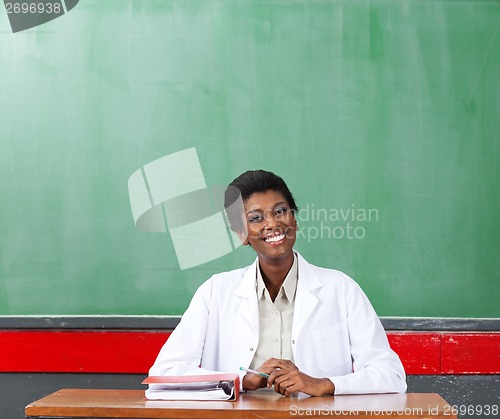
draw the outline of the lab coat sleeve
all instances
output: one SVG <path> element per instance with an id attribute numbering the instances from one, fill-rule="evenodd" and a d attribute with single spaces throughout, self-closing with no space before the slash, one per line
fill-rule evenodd
<path id="1" fill-rule="evenodd" d="M 385 330 L 367 297 L 358 285 L 349 278 L 351 286 L 346 288 L 346 303 L 347 319 L 353 366 L 353 373 L 342 376 L 328 377 L 335 384 L 335 394 L 397 393 L 404 393 L 407 387 L 405 371 L 397 354 L 390 348 Z"/>
<path id="2" fill-rule="evenodd" d="M 176 375 L 194 375 L 206 373 L 210 373 L 211 371 L 201 369 L 200 366 L 207 329 L 209 313 L 211 290 L 211 281 L 209 280 L 200 286 L 193 297 L 189 306 L 181 320 L 168 339 L 160 351 L 156 360 L 149 372 L 149 376 Z"/>

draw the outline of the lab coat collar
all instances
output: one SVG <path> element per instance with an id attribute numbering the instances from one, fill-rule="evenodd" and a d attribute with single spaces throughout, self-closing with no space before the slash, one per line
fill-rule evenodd
<path id="1" fill-rule="evenodd" d="M 258 259 L 257 259 L 251 265 L 247 267 L 242 279 L 238 287 L 235 292 L 235 294 L 245 299 L 249 299 L 256 298 L 256 280 L 255 282 Z"/>
<path id="2" fill-rule="evenodd" d="M 294 251 L 294 260 L 291 267 L 284 280 L 278 297 L 282 291 L 284 297 L 289 303 L 293 303 L 295 299 L 296 290 L 297 286 L 298 274 L 298 266 L 297 262 L 298 256 Z M 261 269 L 257 268 L 256 271 L 256 281 L 257 299 L 260 301 L 263 296 L 266 287 L 263 280 L 262 273 Z"/>
<path id="3" fill-rule="evenodd" d="M 256 282 L 255 280 L 257 261 L 247 268 L 239 285 L 235 292 L 237 296 L 241 297 L 241 302 L 239 306 L 239 312 L 248 324 L 249 329 L 248 331 L 252 336 L 256 343 L 259 335 L 259 320 L 258 303 L 256 291 Z M 248 363 L 249 365 L 251 358 Z"/>
<path id="4" fill-rule="evenodd" d="M 302 329 L 306 324 L 309 318 L 319 301 L 316 296 L 317 290 L 321 288 L 323 284 L 311 265 L 297 252 L 298 261 L 298 280 L 295 301 L 294 318 L 292 326 L 292 339 L 295 341 L 299 336 Z M 247 268 L 239 285 L 235 293 L 238 296 L 242 298 L 239 311 L 248 323 L 253 336 L 258 338 L 259 332 L 259 323 L 258 304 L 256 288 L 256 271 L 258 264 L 258 258 Z M 294 350 L 294 345 L 291 349 Z"/>
<path id="5" fill-rule="evenodd" d="M 302 287 L 309 292 L 314 290 L 323 286 L 322 282 L 314 270 L 312 265 L 305 260 L 298 252 L 296 252 L 298 259 L 298 279 L 298 287 Z"/>
<path id="6" fill-rule="evenodd" d="M 322 287 L 323 284 L 312 268 L 314 267 L 304 259 L 299 253 L 295 251 L 298 258 L 298 277 L 297 292 L 301 289 L 309 292 L 318 288 Z M 236 291 L 236 295 L 248 299 L 256 298 L 256 271 L 258 264 L 258 258 L 248 267 Z"/>
<path id="7" fill-rule="evenodd" d="M 313 265 L 309 264 L 301 255 L 297 253 L 298 257 L 298 266 L 299 270 L 297 288 L 295 303 L 294 317 L 292 325 L 292 343 L 298 339 L 301 331 L 306 324 L 309 318 L 319 301 L 317 297 L 318 290 L 322 287 L 323 283 L 317 275 L 313 268 Z M 295 345 L 292 345 L 292 350 L 294 353 L 294 357 L 296 357 L 295 350 Z"/>

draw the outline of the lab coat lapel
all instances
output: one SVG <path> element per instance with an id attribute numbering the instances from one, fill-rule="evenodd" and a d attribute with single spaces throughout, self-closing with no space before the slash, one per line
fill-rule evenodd
<path id="1" fill-rule="evenodd" d="M 249 328 L 255 337 L 258 337 L 259 329 L 259 320 L 258 303 L 256 293 L 256 266 L 257 260 L 247 269 L 235 293 L 241 300 L 238 311 L 239 315 L 245 320 L 247 328 Z M 239 334 L 243 334 L 247 331 L 238 331 Z M 242 324 L 242 328 L 246 326 Z"/>
<path id="2" fill-rule="evenodd" d="M 292 336 L 295 340 L 299 336 L 302 329 L 318 303 L 318 299 L 312 291 L 322 287 L 322 283 L 307 261 L 298 254 L 298 280 L 295 301 L 294 316 L 292 328 Z"/>

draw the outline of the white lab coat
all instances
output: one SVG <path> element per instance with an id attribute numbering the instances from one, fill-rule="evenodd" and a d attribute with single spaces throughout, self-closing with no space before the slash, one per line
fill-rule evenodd
<path id="1" fill-rule="evenodd" d="M 349 394 L 406 392 L 405 373 L 399 358 L 391 349 L 381 322 L 361 288 L 349 277 L 341 272 L 313 266 L 298 254 L 298 277 L 291 342 L 295 365 L 304 373 L 317 378 L 327 377 L 335 384 L 335 394 Z M 259 341 L 259 319 L 256 289 L 256 261 L 248 267 L 214 275 L 199 287 L 182 319 L 163 347 L 150 371 L 149 375 L 168 375 L 195 374 L 199 367 L 209 370 L 243 374 L 239 368 L 250 365 Z"/>

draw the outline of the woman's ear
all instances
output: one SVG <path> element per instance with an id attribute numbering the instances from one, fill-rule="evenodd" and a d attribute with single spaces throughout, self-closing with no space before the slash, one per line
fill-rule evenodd
<path id="1" fill-rule="evenodd" d="M 248 234 L 244 231 L 242 230 L 238 230 L 237 233 L 237 235 L 240 240 L 242 244 L 243 245 L 245 246 L 249 244 L 248 238 Z"/>

